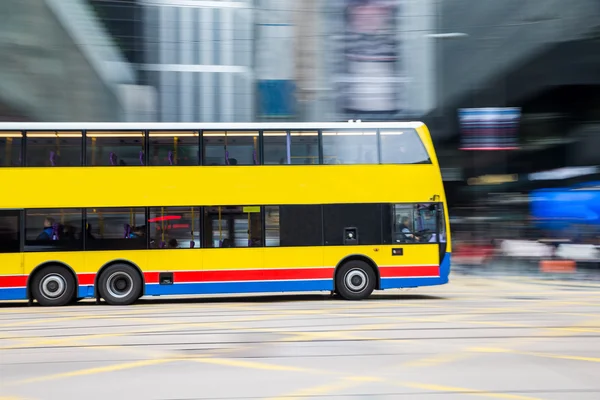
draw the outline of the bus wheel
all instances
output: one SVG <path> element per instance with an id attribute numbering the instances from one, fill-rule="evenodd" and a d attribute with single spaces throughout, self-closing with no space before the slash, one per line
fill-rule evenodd
<path id="1" fill-rule="evenodd" d="M 129 305 L 135 302 L 141 296 L 143 283 L 141 278 L 136 269 L 128 265 L 117 264 L 109 267 L 104 270 L 98 280 L 98 291 L 101 297 L 110 305 Z"/>
<path id="2" fill-rule="evenodd" d="M 336 274 L 336 290 L 343 299 L 350 300 L 361 300 L 367 298 L 374 290 L 376 283 L 376 275 L 370 265 L 363 261 L 357 260 L 353 260 L 345 263 L 340 267 Z"/>
<path id="3" fill-rule="evenodd" d="M 44 268 L 35 274 L 32 280 L 31 287 L 31 292 L 34 299 L 42 306 L 63 306 L 71 303 L 75 295 L 75 279 L 68 269 L 60 266 L 50 266 Z"/>

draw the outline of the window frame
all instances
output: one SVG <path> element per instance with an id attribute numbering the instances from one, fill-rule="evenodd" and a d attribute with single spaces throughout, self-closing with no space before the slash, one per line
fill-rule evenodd
<path id="1" fill-rule="evenodd" d="M 203 243 L 203 230 L 202 219 L 204 206 L 195 206 L 155 206 L 145 207 L 146 211 L 147 231 L 146 238 L 147 236 L 147 250 L 191 250 L 200 249 L 204 248 Z M 154 224 L 154 222 L 149 222 L 152 215 L 152 209 L 159 209 L 164 207 L 165 209 L 174 208 L 184 208 L 189 209 L 194 208 L 195 213 L 197 211 L 199 215 L 194 218 L 197 224 L 198 228 L 198 239 L 195 243 L 195 248 L 182 247 L 174 248 L 165 247 L 163 248 L 150 246 L 152 242 L 150 232 L 151 234 L 151 224 Z"/>
<path id="2" fill-rule="evenodd" d="M 323 159 L 322 155 L 323 151 L 322 146 L 322 130 L 300 129 L 291 130 L 289 129 L 268 129 L 266 130 L 261 130 L 260 135 L 261 141 L 259 141 L 261 150 L 261 154 L 262 156 L 260 165 L 273 167 L 274 166 L 311 166 L 322 165 L 322 161 Z M 266 153 L 265 148 L 265 138 L 264 133 L 271 133 L 273 132 L 285 132 L 286 134 L 294 132 L 315 132 L 318 134 L 313 136 L 317 138 L 317 163 L 311 164 L 295 164 L 291 163 L 277 164 L 265 164 L 264 154 Z"/>
<path id="3" fill-rule="evenodd" d="M 33 129 L 29 130 L 25 130 L 21 131 L 22 137 L 21 162 L 21 167 L 32 168 L 51 168 L 53 167 L 35 166 L 28 165 L 28 161 L 27 157 L 29 152 L 28 148 L 30 144 L 28 139 L 31 138 L 27 135 L 30 133 L 42 133 L 59 132 L 69 134 L 80 133 L 80 163 L 73 165 L 59 165 L 55 167 L 72 168 L 86 166 L 85 163 L 86 151 L 85 147 L 86 137 L 86 130 L 80 129 L 82 130 L 71 129 L 58 131 L 54 131 L 46 129 Z M 74 139 L 77 137 L 70 137 Z"/>
<path id="4" fill-rule="evenodd" d="M 83 140 L 82 149 L 83 153 L 82 160 L 82 166 L 87 168 L 92 167 L 100 168 L 113 167 L 109 165 L 88 165 L 87 161 L 88 161 L 87 153 L 88 149 L 88 143 L 87 139 L 94 137 L 102 137 L 100 136 L 88 136 L 88 133 L 98 133 L 102 132 L 107 133 L 113 132 L 134 133 L 141 132 L 144 143 L 144 156 L 143 161 L 144 165 L 133 165 L 129 167 L 144 167 L 148 166 L 149 154 L 149 131 L 142 129 L 119 129 L 118 131 L 102 130 L 82 130 L 83 136 Z M 114 166 L 118 167 L 119 165 Z"/>
<path id="5" fill-rule="evenodd" d="M 377 129 L 378 144 L 379 162 L 378 164 L 383 165 L 432 165 L 433 163 L 431 156 L 426 147 L 418 131 L 414 128 L 397 128 L 399 129 L 391 128 Z M 390 131 L 405 130 L 403 129 L 410 130 L 416 136 L 424 152 L 428 156 L 427 162 L 411 163 L 397 162 L 389 163 L 383 161 L 383 155 L 382 136 L 386 136 L 381 134 L 382 131 Z"/>
<path id="6" fill-rule="evenodd" d="M 0 254 L 15 254 L 24 252 L 25 233 L 24 214 L 24 210 L 20 209 L 2 209 L 0 212 L 0 217 L 17 217 L 17 222 L 18 236 L 16 249 L 10 249 L 0 246 Z"/>
<path id="7" fill-rule="evenodd" d="M 25 146 L 25 132 L 18 130 L 12 130 L 10 131 L 6 130 L 4 131 L 0 131 L 0 134 L 2 134 L 5 136 L 0 136 L 5 139 L 11 138 L 16 139 L 14 138 L 20 139 L 20 147 L 19 151 L 20 161 L 19 165 L 11 166 L 6 166 L 2 163 L 0 163 L 0 169 L 5 168 L 16 168 L 25 166 L 25 152 L 24 154 Z M 15 135 L 20 133 L 20 136 L 9 136 L 11 133 Z"/>
<path id="8" fill-rule="evenodd" d="M 377 165 L 381 164 L 380 149 L 380 135 L 379 133 L 380 129 L 376 128 L 368 129 L 356 127 L 351 128 L 329 129 L 323 129 L 319 130 L 319 148 L 320 152 L 319 157 L 320 165 L 351 166 L 349 165 L 358 166 L 370 166 Z M 365 137 L 375 136 L 375 161 L 371 163 L 361 163 L 339 164 L 329 164 L 324 162 L 325 158 L 325 144 L 324 137 L 330 135 L 325 135 L 322 133 L 327 131 L 344 132 L 369 132 L 374 131 L 374 135 L 362 135 Z M 358 135 L 347 135 L 350 136 L 360 136 Z"/>
<path id="9" fill-rule="evenodd" d="M 146 139 L 145 142 L 145 166 L 160 167 L 181 167 L 200 166 L 204 166 L 203 163 L 204 156 L 203 151 L 203 130 L 189 130 L 173 129 L 171 130 L 163 129 L 161 130 L 146 130 L 144 131 Z M 197 133 L 197 141 L 196 145 L 197 159 L 197 163 L 190 165 L 152 165 L 150 162 L 150 152 L 152 148 L 151 143 L 152 133 L 167 133 L 165 132 Z"/>

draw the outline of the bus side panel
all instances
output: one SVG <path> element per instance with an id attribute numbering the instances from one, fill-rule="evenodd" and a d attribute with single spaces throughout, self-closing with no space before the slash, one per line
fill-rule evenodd
<path id="1" fill-rule="evenodd" d="M 439 249 L 437 244 L 397 244 L 399 245 L 371 246 L 338 246 L 325 248 L 325 264 L 338 265 L 344 258 L 355 255 L 365 256 L 373 261 L 378 266 L 381 279 L 380 284 L 381 289 L 386 289 L 437 285 L 447 283 L 447 270 L 449 270 L 449 256 L 445 257 L 441 266 L 439 262 Z M 392 255 L 393 249 L 397 250 L 402 249 L 401 255 Z"/>
<path id="2" fill-rule="evenodd" d="M 0 256 L 0 300 L 22 300 L 27 298 L 27 293 L 26 289 L 27 281 L 27 275 L 24 274 L 23 265 L 23 257 L 21 253 L 2 253 Z"/>
<path id="3" fill-rule="evenodd" d="M 206 250 L 198 249 L 155 249 L 147 251 L 147 266 L 144 270 L 145 282 L 145 295 L 190 294 L 202 293 L 201 287 L 202 277 L 203 260 Z M 159 272 L 173 272 L 173 285 L 161 285 L 159 281 Z"/>
<path id="4" fill-rule="evenodd" d="M 324 247 L 286 247 L 279 248 L 273 247 L 265 249 L 264 268 L 265 279 L 279 282 L 286 291 L 329 291 L 333 290 L 333 285 L 334 265 L 324 263 L 323 256 Z M 284 291 L 277 287 L 275 291 Z"/>

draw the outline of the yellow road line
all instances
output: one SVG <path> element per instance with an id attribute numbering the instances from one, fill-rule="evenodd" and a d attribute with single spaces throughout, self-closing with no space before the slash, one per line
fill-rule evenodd
<path id="1" fill-rule="evenodd" d="M 441 392 L 445 392 L 458 393 L 466 395 L 504 399 L 519 400 L 541 400 L 538 398 L 506 393 L 501 393 L 489 391 L 474 389 L 441 385 L 412 382 L 400 382 L 393 385 L 404 387 Z"/>
<path id="2" fill-rule="evenodd" d="M 343 378 L 339 381 L 303 389 L 284 395 L 270 398 L 267 400 L 294 400 L 300 397 L 306 397 L 321 396 L 340 391 L 363 384 L 367 382 L 381 382 L 383 379 L 372 377 L 355 377 L 351 376 Z"/>
<path id="3" fill-rule="evenodd" d="M 520 355 L 524 355 L 538 357 L 548 358 L 569 360 L 591 362 L 600 363 L 600 358 L 558 354 L 541 352 L 536 352 L 520 351 L 511 349 L 499 348 L 477 347 L 469 349 L 474 352 L 487 353 L 504 353 Z"/>
<path id="4" fill-rule="evenodd" d="M 27 384 L 61 379 L 74 377 L 119 371 L 136 368 L 167 363 L 169 362 L 176 361 L 176 359 L 152 359 L 112 365 L 79 370 L 30 378 L 20 380 L 7 383 L 5 386 L 10 386 Z"/>
<path id="5" fill-rule="evenodd" d="M 303 372 L 308 373 L 317 373 L 321 374 L 326 371 L 321 371 L 314 369 L 281 365 L 260 362 L 241 360 L 222 358 L 216 358 L 208 357 L 206 358 L 199 358 L 187 359 L 189 360 L 201 363 L 219 365 L 233 367 L 252 369 L 277 371 Z"/>

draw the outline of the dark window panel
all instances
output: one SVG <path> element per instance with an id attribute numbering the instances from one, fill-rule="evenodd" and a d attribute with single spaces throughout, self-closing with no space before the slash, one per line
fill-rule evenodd
<path id="1" fill-rule="evenodd" d="M 22 136 L 21 132 L 0 132 L 0 167 L 18 167 L 22 165 L 21 153 L 22 149 Z"/>
<path id="2" fill-rule="evenodd" d="M 151 248 L 163 248 L 167 249 L 182 248 L 200 248 L 200 207 L 155 207 L 150 209 L 149 230 Z"/>
<path id="3" fill-rule="evenodd" d="M 259 136 L 259 132 L 217 131 L 204 131 L 203 136 L 204 151 L 203 158 L 203 165 L 255 165 L 259 163 L 260 158 L 258 142 Z"/>
<path id="4" fill-rule="evenodd" d="M 137 166 L 144 165 L 145 161 L 145 134 L 141 131 L 130 131 L 116 132 L 102 131 L 100 132 L 88 131 L 86 135 L 86 163 L 90 166 Z"/>
<path id="5" fill-rule="evenodd" d="M 291 164 L 296 165 L 319 164 L 318 131 L 293 131 L 289 132 L 283 131 L 263 131 L 264 155 L 264 165 L 270 165 Z"/>
<path id="6" fill-rule="evenodd" d="M 49 167 L 82 166 L 82 132 L 26 132 L 27 140 L 27 152 L 26 165 L 33 167 Z"/>
<path id="7" fill-rule="evenodd" d="M 215 206 L 204 208 L 204 225 L 203 227 L 204 247 L 213 248 L 221 247 L 226 248 L 234 247 L 238 248 L 251 247 L 261 247 L 263 240 L 261 210 L 260 206 Z"/>
<path id="8" fill-rule="evenodd" d="M 86 250 L 124 250 L 147 249 L 146 241 L 147 229 L 146 217 L 144 208 L 92 208 L 87 209 L 86 232 Z"/>
<path id="9" fill-rule="evenodd" d="M 25 224 L 25 251 L 74 251 L 83 249 L 82 230 L 83 218 L 81 209 L 31 209 L 26 211 Z"/>
<path id="10" fill-rule="evenodd" d="M 199 164 L 199 132 L 166 132 L 150 131 L 149 136 L 150 146 L 149 165 L 158 166 L 191 166 Z"/>
<path id="11" fill-rule="evenodd" d="M 18 253 L 20 250 L 20 215 L 18 211 L 0 211 L 0 253 Z"/>

